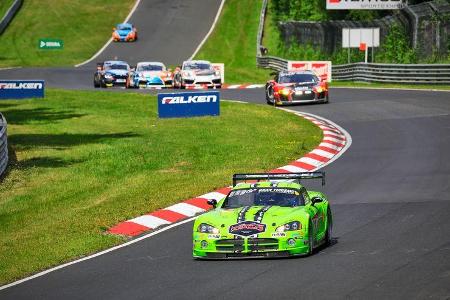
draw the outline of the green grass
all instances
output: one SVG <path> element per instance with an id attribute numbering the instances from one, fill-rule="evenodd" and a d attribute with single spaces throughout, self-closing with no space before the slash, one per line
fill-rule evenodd
<path id="1" fill-rule="evenodd" d="M 0 20 L 1 20 L 12 5 L 14 2 L 14 0 L 3 0 L 1 1 L 0 2 Z"/>
<path id="2" fill-rule="evenodd" d="M 256 38 L 262 1 L 258 0 L 226 0 L 221 16 L 212 34 L 196 56 L 196 59 L 205 59 L 214 62 L 220 62 L 225 64 L 225 83 L 251 83 L 264 82 L 269 76 L 270 71 L 257 68 L 256 63 Z"/>
<path id="3" fill-rule="evenodd" d="M 48 89 L 45 99 L 0 101 L 0 109 L 8 121 L 8 128 L 11 163 L 8 174 L 0 184 L 0 284 L 5 283 L 43 269 L 123 242 L 123 238 L 105 234 L 106 229 L 120 222 L 230 184 L 233 172 L 259 172 L 273 169 L 301 156 L 320 143 L 322 132 L 311 123 L 291 114 L 263 105 L 222 102 L 220 117 L 169 119 L 157 119 L 156 96 L 140 94 L 109 92 L 68 91 Z"/>
<path id="4" fill-rule="evenodd" d="M 0 67 L 23 66 L 65 66 L 77 64 L 89 58 L 101 48 L 111 35 L 112 28 L 115 24 L 123 21 L 128 14 L 135 0 L 110 0 L 106 1 L 96 0 L 87 1 L 83 0 L 26 0 L 20 10 L 6 30 L 0 37 Z M 38 50 L 38 41 L 42 38 L 62 39 L 65 47 L 61 50 Z"/>

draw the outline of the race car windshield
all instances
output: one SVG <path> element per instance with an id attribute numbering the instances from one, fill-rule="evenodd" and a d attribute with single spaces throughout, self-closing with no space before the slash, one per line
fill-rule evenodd
<path id="1" fill-rule="evenodd" d="M 282 75 L 280 76 L 279 83 L 314 83 L 318 82 L 318 79 L 315 75 L 311 74 L 297 74 L 293 73 L 295 74 L 290 74 Z"/>
<path id="2" fill-rule="evenodd" d="M 222 208 L 228 209 L 246 206 L 272 206 L 293 207 L 301 205 L 304 205 L 304 200 L 301 194 L 297 190 L 281 188 L 255 188 L 249 189 L 234 190 L 230 192 L 223 203 Z"/>
<path id="3" fill-rule="evenodd" d="M 200 63 L 196 63 L 194 64 L 186 64 L 184 67 L 185 70 L 208 70 L 210 69 L 210 65 L 208 64 Z"/>
<path id="4" fill-rule="evenodd" d="M 128 69 L 127 65 L 115 64 L 107 66 L 106 65 L 105 69 L 118 70 L 126 70 Z"/>
<path id="5" fill-rule="evenodd" d="M 143 66 L 138 66 L 137 71 L 162 71 L 163 69 L 163 67 L 159 65 L 141 65 Z"/>
<path id="6" fill-rule="evenodd" d="M 119 24 L 117 27 L 118 30 L 132 30 L 132 27 L 129 25 Z"/>

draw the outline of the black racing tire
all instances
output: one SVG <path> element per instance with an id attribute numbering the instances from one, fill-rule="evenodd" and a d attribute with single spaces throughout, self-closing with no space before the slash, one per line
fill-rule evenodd
<path id="1" fill-rule="evenodd" d="M 329 95 L 327 94 L 326 98 L 325 103 L 329 103 Z"/>
<path id="2" fill-rule="evenodd" d="M 327 228 L 325 234 L 325 245 L 327 246 L 331 245 L 332 241 L 332 230 L 333 224 L 332 215 L 330 207 L 328 207 L 327 212 Z"/>
<path id="3" fill-rule="evenodd" d="M 314 243 L 313 228 L 313 224 L 311 220 L 309 220 L 308 229 L 308 243 L 309 249 L 307 255 L 312 255 L 314 252 Z"/>
<path id="4" fill-rule="evenodd" d="M 272 85 L 266 85 L 266 90 L 265 88 L 266 94 L 266 100 L 267 104 L 272 105 L 274 104 L 274 100 L 273 89 Z"/>
<path id="5" fill-rule="evenodd" d="M 100 86 L 100 85 L 94 78 L 93 85 L 94 83 L 94 88 L 99 88 Z"/>

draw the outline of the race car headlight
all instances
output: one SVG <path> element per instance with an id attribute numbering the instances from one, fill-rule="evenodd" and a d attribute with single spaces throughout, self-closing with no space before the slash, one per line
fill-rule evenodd
<path id="1" fill-rule="evenodd" d="M 315 89 L 316 93 L 321 93 L 325 90 L 323 88 L 319 86 L 320 87 L 316 87 Z"/>
<path id="2" fill-rule="evenodd" d="M 203 233 L 207 233 L 218 234 L 220 230 L 210 225 L 205 223 L 201 223 L 198 227 L 197 231 Z"/>
<path id="3" fill-rule="evenodd" d="M 282 95 L 287 96 L 289 95 L 291 91 L 289 91 L 291 90 L 287 88 L 283 88 L 279 93 Z"/>
<path id="4" fill-rule="evenodd" d="M 113 77 L 113 75 L 111 74 L 105 74 L 105 76 L 104 77 L 108 79 L 114 78 Z"/>
<path id="5" fill-rule="evenodd" d="M 301 227 L 301 223 L 298 221 L 293 221 L 280 226 L 276 228 L 277 233 L 278 232 L 293 231 L 299 230 L 303 227 Z"/>
<path id="6" fill-rule="evenodd" d="M 220 76 L 220 71 L 216 70 L 214 73 L 215 76 Z"/>

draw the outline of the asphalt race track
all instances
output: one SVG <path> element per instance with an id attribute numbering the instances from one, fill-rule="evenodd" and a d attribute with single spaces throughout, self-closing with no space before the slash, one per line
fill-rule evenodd
<path id="1" fill-rule="evenodd" d="M 327 184 L 324 189 L 330 199 L 334 216 L 334 244 L 309 257 L 288 259 L 211 261 L 197 261 L 192 259 L 192 222 L 181 225 L 129 246 L 83 262 L 64 268 L 0 291 L 0 299 L 269 299 L 315 298 L 320 299 L 450 299 L 450 92 L 344 89 L 333 89 L 329 104 L 294 106 L 290 109 L 316 114 L 334 121 L 349 132 L 354 142 L 343 156 L 324 169 L 327 173 Z M 51 87 L 61 73 L 70 76 L 79 71 L 68 69 L 49 69 L 37 71 L 20 69 L 0 72 L 0 77 L 29 73 L 33 78 L 45 78 Z M 222 98 L 248 101 L 265 105 L 263 89 L 248 90 L 222 90 Z M 89 88 L 73 81 L 60 85 L 68 88 Z M 194 42 L 189 50 L 176 59 L 188 58 L 196 47 Z M 219 3 L 209 10 L 202 9 L 202 13 L 214 16 Z M 192 8 L 202 1 L 179 1 Z M 199 32 L 197 42 L 203 38 Z"/>

